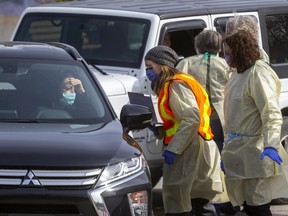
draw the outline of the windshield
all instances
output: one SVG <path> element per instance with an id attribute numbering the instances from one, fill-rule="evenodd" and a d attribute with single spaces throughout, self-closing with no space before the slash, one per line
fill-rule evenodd
<path id="1" fill-rule="evenodd" d="M 0 122 L 42 123 L 40 122 L 51 123 L 90 124 L 106 123 L 111 121 L 113 117 L 96 85 L 87 72 L 85 67 L 80 63 L 72 61 L 66 62 L 61 61 L 26 59 L 28 60 L 8 58 L 10 59 L 0 59 Z"/>
<path id="2" fill-rule="evenodd" d="M 123 18 L 119 17 L 86 15 L 64 14 L 53 14 L 33 13 L 25 16 L 15 36 L 14 40 L 21 41 L 48 42 L 61 42 L 69 44 L 75 47 L 86 61 L 92 64 L 113 66 L 122 67 L 127 67 L 140 68 L 143 57 L 145 45 L 147 40 L 148 32 L 150 25 L 150 21 L 142 19 Z"/>

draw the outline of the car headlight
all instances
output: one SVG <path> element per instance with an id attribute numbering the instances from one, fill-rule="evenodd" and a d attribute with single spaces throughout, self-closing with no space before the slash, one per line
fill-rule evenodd
<path id="1" fill-rule="evenodd" d="M 112 182 L 126 177 L 137 173 L 143 170 L 146 165 L 146 161 L 143 156 L 142 154 L 141 156 L 135 157 L 128 160 L 127 161 L 114 164 L 107 166 L 102 173 L 100 179 L 98 180 L 97 187 L 100 186 L 106 185 Z"/>

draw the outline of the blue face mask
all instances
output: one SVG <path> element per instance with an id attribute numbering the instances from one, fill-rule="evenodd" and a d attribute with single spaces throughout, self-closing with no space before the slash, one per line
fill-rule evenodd
<path id="1" fill-rule="evenodd" d="M 229 66 L 231 65 L 232 61 L 232 57 L 230 55 L 226 55 L 226 53 L 224 56 L 225 60 Z"/>
<path id="2" fill-rule="evenodd" d="M 71 105 L 75 102 L 76 94 L 77 93 L 65 92 L 63 94 L 62 102 L 63 100 L 66 104 Z"/>
<path id="3" fill-rule="evenodd" d="M 157 80 L 158 76 L 159 75 L 155 73 L 153 69 L 154 68 L 147 68 L 146 70 L 146 74 L 148 78 L 150 81 L 154 81 Z"/>

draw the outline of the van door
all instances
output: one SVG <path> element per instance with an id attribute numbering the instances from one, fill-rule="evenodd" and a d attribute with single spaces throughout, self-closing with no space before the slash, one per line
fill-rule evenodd
<path id="1" fill-rule="evenodd" d="M 175 20 L 177 19 L 166 21 L 162 21 L 162 25 L 160 31 L 158 39 L 158 45 L 163 44 L 164 46 L 169 40 L 171 44 L 166 44 L 170 46 L 174 50 L 175 50 L 178 55 L 182 57 L 186 57 L 191 56 L 196 54 L 194 47 L 194 40 L 195 36 L 205 29 L 211 26 L 209 22 L 208 16 L 197 16 L 187 19 L 181 19 Z"/>

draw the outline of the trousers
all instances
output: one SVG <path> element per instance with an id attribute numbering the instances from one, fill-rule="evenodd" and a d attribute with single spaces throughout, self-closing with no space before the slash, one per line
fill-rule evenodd
<path id="1" fill-rule="evenodd" d="M 244 204 L 243 203 L 245 213 L 249 216 L 272 216 L 272 214 L 270 208 L 270 203 L 262 205 L 256 206 L 247 205 L 247 204 L 245 201 Z"/>
<path id="2" fill-rule="evenodd" d="M 217 216 L 216 210 L 214 206 L 209 200 L 200 198 L 196 198 L 191 200 L 192 207 L 192 211 L 191 212 L 177 213 L 166 213 L 165 216 Z"/>

